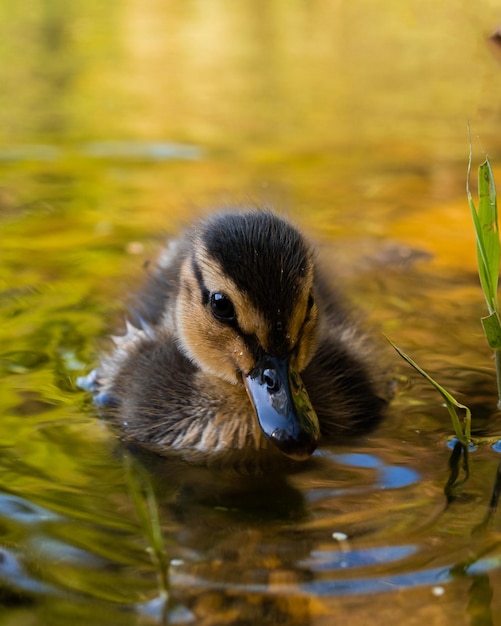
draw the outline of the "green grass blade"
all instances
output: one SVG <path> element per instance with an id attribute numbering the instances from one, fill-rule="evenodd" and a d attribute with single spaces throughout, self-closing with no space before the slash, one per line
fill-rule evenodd
<path id="1" fill-rule="evenodd" d="M 141 526 L 149 544 L 149 552 L 156 567 L 162 592 L 168 597 L 169 590 L 168 569 L 157 503 L 150 477 L 145 469 L 126 452 L 124 458 L 127 483 Z"/>
<path id="2" fill-rule="evenodd" d="M 495 310 L 497 310 L 497 293 L 499 272 L 500 254 L 500 246 L 497 211 L 497 196 L 491 166 L 487 157 L 485 161 L 479 168 L 479 217 L 483 231 L 484 244 L 488 261 L 488 269 L 493 292 L 493 300 L 495 305 Z"/>
<path id="3" fill-rule="evenodd" d="M 497 311 L 497 294 L 499 271 L 500 250 L 497 207 L 496 188 L 489 159 L 486 159 L 479 168 L 479 199 L 478 214 L 482 230 L 485 253 L 487 257 L 487 270 L 492 288 L 492 299 L 494 311 Z"/>
<path id="4" fill-rule="evenodd" d="M 494 312 L 492 296 L 493 296 L 493 288 L 490 279 L 490 274 L 488 270 L 488 260 L 482 236 L 482 226 L 475 206 L 472 199 L 471 195 L 468 195 L 468 201 L 469 203 L 475 230 L 477 247 L 477 260 L 479 276 L 482 288 L 488 307 L 490 313 Z"/>
<path id="5" fill-rule="evenodd" d="M 500 256 L 501 256 L 497 213 L 497 197 L 495 185 L 489 160 L 487 159 L 479 166 L 479 207 L 477 211 L 468 186 L 467 190 L 468 200 L 475 229 L 477 245 L 477 257 L 480 280 L 490 313 L 497 311 L 497 296 Z"/>
<path id="6" fill-rule="evenodd" d="M 490 347 L 494 350 L 501 350 L 501 323 L 497 312 L 493 312 L 492 314 L 486 317 L 480 319 L 487 339 Z"/>
<path id="7" fill-rule="evenodd" d="M 457 439 L 465 446 L 469 445 L 471 437 L 471 412 L 468 407 L 460 403 L 443 387 L 437 382 L 414 361 L 391 341 L 388 339 L 389 342 L 399 355 L 420 374 L 433 385 L 442 396 L 444 400 L 453 424 L 454 429 Z M 462 421 L 456 411 L 456 408 L 465 412 L 465 417 Z M 464 421 L 464 428 L 460 422 Z"/>

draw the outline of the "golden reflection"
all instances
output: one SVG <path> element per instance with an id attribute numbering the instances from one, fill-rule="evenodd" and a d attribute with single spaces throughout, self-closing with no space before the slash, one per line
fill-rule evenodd
<path id="1" fill-rule="evenodd" d="M 5 581 L 5 611 L 26 610 L 27 620 L 38 605 L 28 590 L 40 588 L 45 620 L 68 623 L 85 613 L 87 624 L 96 619 L 96 600 L 107 615 L 102 624 L 153 622 L 156 581 L 113 448 L 116 443 L 93 415 L 82 414 L 82 399 L 72 381 L 91 367 L 100 343 L 142 273 L 141 267 L 156 256 L 157 244 L 202 213 L 231 203 L 272 203 L 321 242 L 334 281 L 346 283 L 347 291 L 387 333 L 458 397 L 476 409 L 473 419 L 487 432 L 501 432 L 499 415 L 483 419 L 495 393 L 495 380 L 479 322 L 484 304 L 476 273 L 474 234 L 465 193 L 469 120 L 476 157 L 488 151 L 497 181 L 501 181 L 501 65 L 486 40 L 499 23 L 499 4 L 493 0 L 442 2 L 423 0 L 342 1 L 236 0 L 28 0 L 0 3 L 0 266 L 1 472 L 0 515 L 5 549 L 0 555 L 0 575 Z M 472 549 L 471 530 L 484 516 L 498 462 L 497 452 L 483 447 L 471 455 L 471 477 L 454 504 L 443 514 L 450 425 L 433 392 L 419 382 L 399 390 L 391 414 L 377 435 L 358 447 L 382 463 L 375 468 L 345 466 L 328 458 L 263 499 L 237 502 L 234 492 L 198 502 L 220 484 L 211 476 L 178 483 L 155 468 L 167 554 L 181 604 L 209 624 L 238 622 L 244 609 L 256 623 L 403 623 L 411 614 L 416 622 L 464 622 L 466 605 L 500 618 L 501 612 L 487 592 L 501 585 L 495 515 Z M 156 159 L 134 148 L 162 143 L 195 146 L 198 156 Z M 417 472 L 416 483 L 390 488 L 376 481 L 388 464 Z M 373 563 L 368 557 L 398 544 L 415 546 L 416 559 Z M 331 533 L 346 532 L 356 567 L 336 570 L 339 547 Z M 31 501 L 58 516 L 28 524 Z M 131 145 L 129 154 L 96 154 L 91 145 Z M 466 557 L 485 553 L 470 581 Z M 432 594 L 438 576 L 447 575 L 442 598 Z M 364 594 L 368 579 L 377 581 L 385 593 Z M 321 553 L 330 559 L 332 570 L 322 570 Z M 433 577 L 416 583 L 429 567 Z M 9 563 L 16 564 L 15 576 L 7 576 Z M 175 569 L 184 560 L 185 577 Z M 402 573 L 408 587 L 398 585 Z"/>

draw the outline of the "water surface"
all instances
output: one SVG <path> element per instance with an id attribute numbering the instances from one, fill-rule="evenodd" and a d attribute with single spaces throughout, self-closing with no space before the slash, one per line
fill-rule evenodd
<path id="1" fill-rule="evenodd" d="M 492 444 L 479 445 L 471 455 L 469 480 L 444 493 L 449 477 L 451 423 L 438 395 L 395 358 L 393 363 L 399 386 L 388 417 L 375 433 L 346 447 L 321 448 L 301 470 L 289 476 L 244 478 L 140 458 L 157 499 L 169 598 L 135 487 L 147 480 L 97 416 L 75 379 L 92 368 L 110 333 L 123 323 L 123 302 L 141 279 L 143 264 L 154 257 L 161 243 L 187 222 L 221 205 L 267 203 L 291 217 L 318 243 L 321 257 L 378 334 L 385 332 L 473 410 L 475 433 L 496 439 L 501 435 L 492 359 L 478 320 L 485 310 L 476 275 L 474 238 L 464 192 L 468 149 L 466 126 L 470 121 L 477 163 L 488 150 L 496 177 L 501 180 L 501 68 L 497 48 L 486 39 L 498 25 L 498 6 L 488 1 L 439 6 L 433 2 L 254 2 L 71 2 L 30 0 L 0 8 L 0 307 L 0 449 L 0 592 L 3 624 L 198 624 L 205 625 L 298 624 L 494 624 L 501 621 L 501 523 L 489 506 L 501 456 Z"/>

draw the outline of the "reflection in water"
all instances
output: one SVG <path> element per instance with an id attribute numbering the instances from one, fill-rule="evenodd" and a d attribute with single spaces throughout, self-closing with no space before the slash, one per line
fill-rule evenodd
<path id="1" fill-rule="evenodd" d="M 0 594 L 5 624 L 125 626 L 143 624 L 251 625 L 412 624 L 491 624 L 501 619 L 497 590 L 501 585 L 501 549 L 498 536 L 499 448 L 479 447 L 470 453 L 468 481 L 458 452 L 448 470 L 450 420 L 425 382 L 413 378 L 399 390 L 387 420 L 374 435 L 344 448 L 321 449 L 294 474 L 256 479 L 172 464 L 159 458 L 142 459 L 154 488 L 168 581 L 160 585 L 152 531 L 138 510 L 117 444 L 74 385 L 76 377 L 90 370 L 100 343 L 122 314 L 118 307 L 149 260 L 156 255 L 156 243 L 208 208 L 235 203 L 274 203 L 319 240 L 333 283 L 341 282 L 370 318 L 472 409 L 475 434 L 500 437 L 501 414 L 492 413 L 496 380 L 478 321 L 484 308 L 476 274 L 475 244 L 464 194 L 467 153 L 466 119 L 491 156 L 496 178 L 501 147 L 499 63 L 484 44 L 500 16 L 493 2 L 455 3 L 333 3 L 227 2 L 173 2 L 28 0 L 0 5 L 0 172 L 0 413 Z"/>
<path id="2" fill-rule="evenodd" d="M 64 160 L 70 156 L 87 157 L 93 159 L 99 159 L 145 161 L 159 161 L 185 159 L 190 160 L 202 158 L 202 151 L 195 146 L 169 142 L 96 142 L 85 144 L 65 150 L 57 146 L 49 145 L 31 145 L 23 144 L 15 146 L 0 147 L 0 162 L 27 162 Z"/>
<path id="3" fill-rule="evenodd" d="M 310 559 L 298 565 L 310 568 L 313 572 L 320 572 L 334 570 L 364 567 L 369 567 L 373 565 L 386 564 L 412 556 L 417 550 L 417 546 L 389 546 L 375 548 L 364 550 L 338 550 L 330 552 L 314 551 L 310 554 Z"/>
<path id="4" fill-rule="evenodd" d="M 4 494 L 0 494 L 0 514 L 4 517 L 12 519 L 23 524 L 35 524 L 51 520 L 57 520 L 58 516 L 49 510 L 15 496 Z"/>
<path id="5" fill-rule="evenodd" d="M 392 524 L 390 509 L 382 502 L 374 509 L 370 500 L 381 493 L 378 478 L 390 469 L 382 458 L 373 453 L 335 454 L 329 451 L 319 451 L 320 466 L 313 463 L 307 478 L 300 475 L 291 477 L 293 483 L 302 485 L 295 494 L 286 478 L 248 479 L 193 469 L 186 473 L 184 466 L 160 469 L 164 461 L 152 457 L 150 469 L 158 480 L 160 493 L 166 477 L 181 481 L 175 501 L 169 496 L 169 508 L 179 520 L 180 528 L 175 544 L 182 551 L 171 561 L 170 580 L 173 597 L 201 618 L 201 611 L 210 606 L 212 614 L 222 619 L 227 609 L 253 616 L 257 606 L 267 606 L 271 611 L 268 623 L 272 624 L 282 614 L 272 611 L 289 599 L 317 599 L 386 593 L 451 584 L 456 578 L 455 566 L 447 560 L 448 544 L 441 556 L 437 550 L 424 549 L 418 538 L 426 525 L 422 499 L 409 506 L 406 480 L 392 486 L 382 486 L 402 527 Z M 349 489 L 338 489 L 343 479 L 331 479 L 331 489 L 326 486 L 326 477 L 355 467 L 360 471 L 357 490 L 367 494 L 361 521 L 357 515 L 347 517 L 342 497 L 352 497 Z M 376 546 L 379 522 L 377 511 L 386 511 L 387 519 L 380 529 L 386 534 L 388 522 L 394 528 L 391 544 Z M 465 571 L 476 574 L 498 564 L 483 558 L 472 559 Z M 437 528 L 448 526 L 443 514 L 446 504 L 443 500 Z M 341 526 L 348 538 L 341 546 L 338 542 L 336 530 Z M 300 612 L 302 623 L 314 618 L 304 606 Z M 351 547 L 364 537 L 370 541 L 366 548 Z M 418 510 L 420 527 L 411 528 Z M 234 600 L 229 604 L 221 599 L 229 593 Z M 429 567 L 430 561 L 443 561 L 435 567 Z M 414 537 L 417 543 L 399 543 Z M 402 526 L 402 511 L 409 519 Z M 302 492 L 309 504 L 307 508 L 301 498 Z M 367 510 L 372 517 L 368 527 Z M 323 485 L 315 488 L 316 480 Z M 395 496 L 400 492 L 403 500 Z M 278 568 L 280 575 L 272 573 Z"/>
<path id="6" fill-rule="evenodd" d="M 408 467 L 387 465 L 373 455 L 362 454 L 358 453 L 340 454 L 329 454 L 324 449 L 315 453 L 320 456 L 324 457 L 329 456 L 333 461 L 347 466 L 372 469 L 377 469 L 377 475 L 376 484 L 382 489 L 389 489 L 402 487 L 416 483 L 419 479 L 418 472 Z"/>
<path id="7" fill-rule="evenodd" d="M 444 490 L 448 503 L 452 502 L 457 498 L 458 493 L 468 480 L 469 476 L 469 451 L 461 442 L 456 440 L 453 447 L 449 462 L 450 474 L 446 484 Z"/>

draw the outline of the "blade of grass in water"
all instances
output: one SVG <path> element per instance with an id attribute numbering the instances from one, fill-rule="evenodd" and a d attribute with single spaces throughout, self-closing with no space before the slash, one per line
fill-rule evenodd
<path id="1" fill-rule="evenodd" d="M 488 158 L 479 166 L 478 185 L 479 206 L 477 212 L 469 187 L 469 182 L 472 159 L 472 149 L 470 140 L 470 150 L 467 179 L 467 195 L 476 235 L 477 259 L 480 282 L 488 308 L 489 315 L 481 320 L 486 337 L 490 347 L 494 350 L 498 393 L 498 403 L 497 408 L 501 410 L 501 324 L 499 314 L 497 297 L 501 248 L 499 236 L 496 189 L 490 163 Z"/>
<path id="2" fill-rule="evenodd" d="M 444 399 L 448 411 L 451 418 L 457 439 L 467 448 L 471 439 L 471 412 L 468 407 L 460 403 L 443 387 L 437 382 L 414 361 L 391 341 L 388 339 L 389 342 L 401 357 L 437 389 Z M 459 409 L 465 412 L 465 416 L 462 420 L 455 409 Z"/>
<path id="3" fill-rule="evenodd" d="M 138 517 L 149 544 L 149 551 L 158 573 L 160 589 L 166 600 L 168 599 L 169 588 L 168 573 L 168 567 L 164 550 L 164 546 L 160 523 L 157 503 L 152 484 L 149 476 L 144 468 L 132 457 L 128 453 L 124 453 L 124 461 L 129 492 L 133 500 Z"/>
<path id="4" fill-rule="evenodd" d="M 497 294 L 500 258 L 500 245 L 498 227 L 496 190 L 488 157 L 479 167 L 479 184 L 478 188 L 479 200 L 479 207 L 477 212 L 468 184 L 467 189 L 468 200 L 475 228 L 477 248 L 477 260 L 480 280 L 490 315 L 498 312 L 498 305 Z M 469 172 L 471 165 L 471 152 L 468 170 Z M 496 347 L 501 348 L 501 343 Z"/>
<path id="5" fill-rule="evenodd" d="M 501 245 L 499 235 L 497 207 L 497 195 L 491 166 L 488 157 L 479 167 L 479 181 L 478 186 L 479 206 L 477 210 L 470 191 L 469 183 L 472 161 L 472 146 L 470 137 L 470 151 L 468 164 L 466 190 L 476 235 L 477 260 L 480 282 L 487 304 L 489 315 L 481 320 L 486 337 L 490 346 L 494 351 L 495 357 L 498 394 L 498 403 L 497 408 L 501 411 L 501 323 L 498 308 L 498 300 L 497 296 L 499 277 L 499 268 L 501 256 Z M 455 433 L 459 442 L 467 449 L 471 439 L 471 412 L 469 408 L 459 402 L 444 388 L 407 355 L 389 340 L 393 347 L 401 357 L 436 388 L 443 397 L 452 421 Z M 465 412 L 465 416 L 462 421 L 457 413 L 456 408 Z"/>

